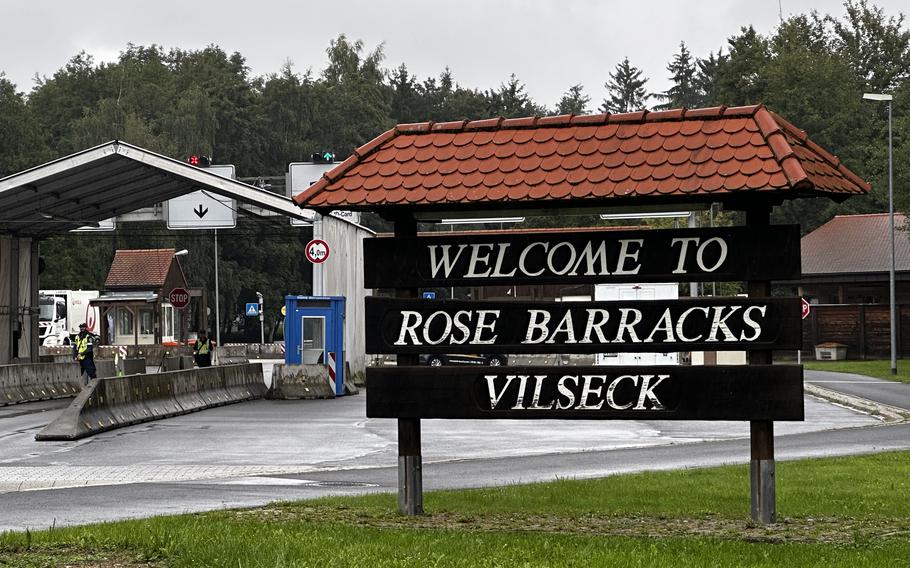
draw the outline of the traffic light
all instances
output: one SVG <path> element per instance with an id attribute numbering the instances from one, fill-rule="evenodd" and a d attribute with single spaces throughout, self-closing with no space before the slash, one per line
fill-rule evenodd
<path id="1" fill-rule="evenodd" d="M 324 164 L 333 163 L 335 157 L 333 153 L 328 151 L 313 153 L 311 157 L 313 163 L 320 163 Z"/>
<path id="2" fill-rule="evenodd" d="M 200 155 L 193 155 L 188 158 L 188 163 L 191 165 L 202 168 L 206 168 L 211 165 L 211 161 L 208 156 Z"/>

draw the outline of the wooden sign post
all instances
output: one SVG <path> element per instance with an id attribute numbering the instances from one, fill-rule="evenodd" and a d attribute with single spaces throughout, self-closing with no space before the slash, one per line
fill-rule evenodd
<path id="1" fill-rule="evenodd" d="M 656 230 L 505 235 L 416 237 L 416 222 L 410 216 L 395 220 L 395 237 L 365 241 L 365 283 L 370 288 L 395 288 L 395 297 L 366 298 L 366 352 L 396 354 L 399 362 L 395 368 L 367 368 L 367 417 L 398 419 L 399 436 L 399 509 L 408 516 L 423 513 L 420 432 L 421 418 L 470 419 L 588 419 L 749 420 L 751 425 L 752 517 L 759 522 L 774 522 L 773 420 L 804 420 L 802 366 L 771 366 L 771 351 L 801 348 L 800 298 L 770 298 L 770 279 L 795 279 L 800 273 L 799 234 L 797 226 L 770 227 L 768 209 L 749 210 L 746 226 L 715 229 Z M 418 300 L 418 288 L 459 285 L 693 281 L 747 281 L 749 297 L 705 297 L 663 301 L 628 301 L 595 302 Z M 520 354 L 549 353 L 674 352 L 695 350 L 749 352 L 749 366 L 727 366 L 435 368 L 417 366 L 419 354 Z"/>

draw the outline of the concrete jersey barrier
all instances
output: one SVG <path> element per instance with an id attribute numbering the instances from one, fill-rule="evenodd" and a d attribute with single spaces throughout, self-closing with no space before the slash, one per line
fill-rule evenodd
<path id="1" fill-rule="evenodd" d="M 0 406 L 50 399 L 72 397 L 77 395 L 85 384 L 80 372 L 79 364 L 70 356 L 67 361 L 17 364 L 0 366 Z M 113 360 L 96 361 L 97 373 L 99 377 L 112 377 L 117 375 Z M 145 359 L 124 360 L 125 369 L 134 373 L 145 373 Z"/>
<path id="2" fill-rule="evenodd" d="M 78 395 L 71 405 L 55 420 L 34 436 L 38 441 L 61 440 L 75 440 L 108 430 L 242 401 L 262 398 L 265 393 L 262 368 L 258 363 L 167 372 L 150 375 L 132 375 L 121 377 L 95 379 Z"/>
<path id="3" fill-rule="evenodd" d="M 72 397 L 81 391 L 83 383 L 80 376 L 80 369 L 78 364 L 70 362 L 68 363 L 37 363 L 6 365 L 0 366 L 0 406 L 12 404 L 57 398 Z"/>
<path id="4" fill-rule="evenodd" d="M 273 367 L 272 382 L 266 397 L 270 399 L 288 400 L 299 399 L 315 399 L 334 398 L 335 394 L 329 382 L 329 373 L 326 365 L 318 364 L 297 365 L 277 364 Z"/>

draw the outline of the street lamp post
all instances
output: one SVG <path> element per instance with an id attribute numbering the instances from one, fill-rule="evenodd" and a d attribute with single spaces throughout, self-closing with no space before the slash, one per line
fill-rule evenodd
<path id="1" fill-rule="evenodd" d="M 896 321 L 895 262 L 895 238 L 893 192 L 893 164 L 892 141 L 892 94 L 863 93 L 863 99 L 877 101 L 887 101 L 888 117 L 888 188 L 889 210 L 890 252 L 889 286 L 890 298 L 890 337 L 891 359 L 891 374 L 896 376 L 897 372 L 896 356 L 897 352 L 896 337 Z"/>
<path id="2" fill-rule="evenodd" d="M 259 307 L 259 316 L 261 332 L 261 344 L 264 344 L 264 317 L 263 294 L 257 291 L 256 293 L 258 299 Z"/>

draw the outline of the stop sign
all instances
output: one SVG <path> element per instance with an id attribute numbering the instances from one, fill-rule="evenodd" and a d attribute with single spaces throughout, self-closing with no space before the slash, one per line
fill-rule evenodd
<path id="1" fill-rule="evenodd" d="M 181 309 L 185 308 L 188 305 L 190 296 L 187 290 L 181 287 L 176 287 L 169 293 L 168 300 L 174 308 Z"/>
<path id="2" fill-rule="evenodd" d="M 810 313 L 810 304 L 805 298 L 801 298 L 801 318 L 804 319 L 808 317 Z"/>

